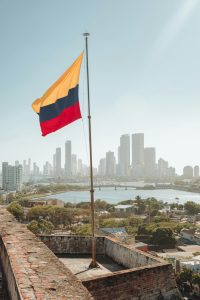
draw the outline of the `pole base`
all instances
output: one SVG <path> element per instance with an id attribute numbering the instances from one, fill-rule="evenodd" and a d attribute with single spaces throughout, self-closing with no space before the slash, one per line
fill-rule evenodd
<path id="1" fill-rule="evenodd" d="M 91 269 L 96 268 L 100 268 L 100 267 L 97 262 L 92 260 L 88 268 Z"/>

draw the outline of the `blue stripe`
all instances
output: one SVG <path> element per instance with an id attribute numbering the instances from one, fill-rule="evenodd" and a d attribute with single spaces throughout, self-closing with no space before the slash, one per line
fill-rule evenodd
<path id="1" fill-rule="evenodd" d="M 61 114 L 63 110 L 73 105 L 77 102 L 79 101 L 78 94 L 78 86 L 79 88 L 78 84 L 75 88 L 70 89 L 67 96 L 59 99 L 55 102 L 46 106 L 41 107 L 40 110 L 39 116 L 40 118 L 40 123 L 45 121 L 50 120 L 57 117 Z"/>

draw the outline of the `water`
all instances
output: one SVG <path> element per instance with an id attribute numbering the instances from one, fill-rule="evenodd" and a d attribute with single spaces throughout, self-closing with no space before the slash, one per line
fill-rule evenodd
<path id="1" fill-rule="evenodd" d="M 170 189 L 146 190 L 138 190 L 131 188 L 126 190 L 123 188 L 118 188 L 115 191 L 114 188 L 103 188 L 100 190 L 95 188 L 94 198 L 104 200 L 111 204 L 115 204 L 119 202 L 124 200 L 135 199 L 135 197 L 139 195 L 143 199 L 147 198 L 152 197 L 156 198 L 157 200 L 161 200 L 168 203 L 177 202 L 176 198 L 180 198 L 178 199 L 179 204 L 183 204 L 188 201 L 193 201 L 200 204 L 200 193 L 193 193 L 189 192 Z M 70 191 L 65 193 L 55 194 L 45 198 L 56 198 L 65 202 L 78 203 L 84 201 L 90 201 L 90 195 L 89 191 Z"/>

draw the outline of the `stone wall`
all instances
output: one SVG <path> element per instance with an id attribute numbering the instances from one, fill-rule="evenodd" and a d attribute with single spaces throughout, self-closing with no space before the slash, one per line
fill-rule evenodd
<path id="1" fill-rule="evenodd" d="M 119 271 L 108 275 L 95 277 L 94 278 L 82 281 L 85 286 L 96 300 L 109 300 L 112 298 L 119 300 L 157 300 L 162 299 L 169 300 L 182 299 L 177 288 L 173 270 L 171 265 L 158 258 L 138 250 L 132 249 L 128 246 L 121 243 L 110 237 L 97 237 L 97 253 L 106 255 L 113 259 L 113 260 L 129 269 L 127 270 Z M 54 253 L 61 254 L 86 254 L 91 253 L 91 237 L 77 236 L 40 236 L 40 238 Z"/>
<path id="2" fill-rule="evenodd" d="M 128 246 L 119 242 L 116 242 L 114 239 L 110 238 L 105 238 L 104 245 L 105 249 L 105 253 L 115 261 L 120 264 L 127 268 L 133 268 L 142 266 L 146 266 L 155 264 L 159 262 L 160 262 L 160 260 L 151 255 L 135 249 L 134 250 L 132 249 Z"/>
<path id="3" fill-rule="evenodd" d="M 48 236 L 40 236 L 41 241 L 46 244 L 49 249 L 56 254 L 91 254 L 92 250 L 92 244 L 91 237 L 89 236 L 64 235 L 62 236 L 50 235 Z M 96 242 L 96 248 L 97 254 L 104 254 L 104 237 L 98 237 L 97 241 Z"/>
<path id="4" fill-rule="evenodd" d="M 128 270 L 117 272 L 112 275 L 104 276 L 97 278 L 82 281 L 85 286 L 91 293 L 95 300 L 108 300 L 112 299 L 123 300 L 178 300 L 182 298 L 177 288 L 171 265 L 167 264 L 163 265 L 158 265 L 146 267 L 147 268 L 141 267 L 136 269 Z"/>
<path id="5" fill-rule="evenodd" d="M 41 242 L 38 238 L 27 229 L 26 225 L 23 225 L 17 222 L 11 214 L 4 208 L 0 208 L 0 260 L 7 283 L 9 295 L 11 300 L 75 300 L 73 299 L 86 300 L 93 299 L 91 295 L 76 276 L 71 273 L 48 248 L 45 244 Z"/>

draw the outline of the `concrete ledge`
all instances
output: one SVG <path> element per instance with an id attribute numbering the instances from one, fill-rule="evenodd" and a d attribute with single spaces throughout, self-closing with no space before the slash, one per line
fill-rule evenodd
<path id="1" fill-rule="evenodd" d="M 0 258 L 2 266 L 8 285 L 8 290 L 11 300 L 68 300 L 73 299 L 88 300 L 93 298 L 86 288 L 82 284 L 59 260 L 38 238 L 27 229 L 26 225 L 23 225 L 17 222 L 13 216 L 4 208 L 0 208 Z"/>

